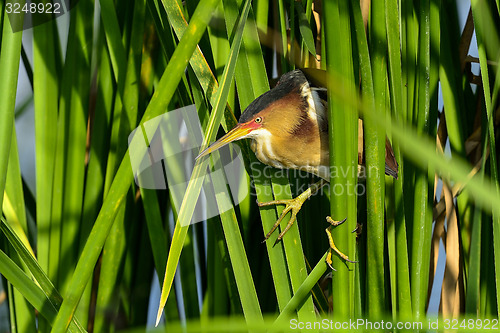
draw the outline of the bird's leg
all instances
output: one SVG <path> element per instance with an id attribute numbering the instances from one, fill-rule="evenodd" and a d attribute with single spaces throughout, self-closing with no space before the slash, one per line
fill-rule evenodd
<path id="1" fill-rule="evenodd" d="M 267 240 L 280 224 L 287 213 L 291 211 L 291 216 L 285 228 L 279 235 L 276 241 L 277 242 L 282 238 L 284 234 L 288 231 L 295 221 L 297 213 L 299 212 L 303 204 L 311 195 L 315 193 L 323 186 L 328 182 L 322 179 L 312 185 L 305 191 L 295 198 L 293 199 L 276 200 L 262 203 L 258 203 L 259 208 L 260 207 L 272 205 L 282 204 L 286 205 L 283 211 L 278 219 L 269 232 L 265 235 L 265 240 Z"/>
<path id="2" fill-rule="evenodd" d="M 326 231 L 330 247 L 329 251 L 327 255 L 326 261 L 330 268 L 334 269 L 332 265 L 332 250 L 336 252 L 340 257 L 346 261 L 353 263 L 357 263 L 357 261 L 353 261 L 348 258 L 348 256 L 341 252 L 336 246 L 333 240 L 332 234 L 331 233 L 331 229 L 336 226 L 340 225 L 346 221 L 346 219 L 340 220 L 342 221 L 337 221 L 333 220 L 330 216 L 326 216 L 326 220 L 332 225 L 325 229 L 325 231 Z"/>

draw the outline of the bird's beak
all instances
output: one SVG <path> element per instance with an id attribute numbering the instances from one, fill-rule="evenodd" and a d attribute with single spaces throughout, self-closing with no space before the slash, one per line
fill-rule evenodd
<path id="1" fill-rule="evenodd" d="M 238 124 L 238 125 L 221 138 L 213 143 L 199 154 L 195 159 L 198 159 L 211 153 L 234 141 L 242 139 L 246 137 L 253 129 L 245 124 Z"/>

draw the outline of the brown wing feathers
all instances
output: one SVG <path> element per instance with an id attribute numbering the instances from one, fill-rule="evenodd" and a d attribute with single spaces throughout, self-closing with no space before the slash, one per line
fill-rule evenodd
<path id="1" fill-rule="evenodd" d="M 398 179 L 398 164 L 395 158 L 393 149 L 390 142 L 386 136 L 385 149 L 385 173 L 395 178 L 396 179 Z"/>

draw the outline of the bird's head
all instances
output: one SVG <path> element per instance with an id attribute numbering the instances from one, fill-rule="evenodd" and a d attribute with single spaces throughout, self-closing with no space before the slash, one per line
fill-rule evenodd
<path id="1" fill-rule="evenodd" d="M 257 140 L 261 138 L 285 138 L 287 134 L 290 134 L 300 121 L 303 113 L 302 111 L 307 105 L 302 90 L 310 88 L 307 79 L 300 70 L 296 70 L 283 75 L 277 85 L 272 89 L 255 99 L 245 110 L 240 117 L 238 125 L 199 154 L 197 158 L 203 157 L 216 150 L 232 142 L 247 138 L 251 138 Z"/>

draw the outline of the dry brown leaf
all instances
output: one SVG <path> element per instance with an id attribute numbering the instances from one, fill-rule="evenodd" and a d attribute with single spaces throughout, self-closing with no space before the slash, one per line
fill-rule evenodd
<path id="1" fill-rule="evenodd" d="M 447 223 L 446 242 L 445 248 L 446 250 L 446 259 L 445 270 L 441 294 L 441 307 L 443 317 L 448 318 L 459 313 L 455 310 L 461 308 L 461 293 L 460 286 L 458 282 L 461 270 L 460 259 L 460 244 L 458 222 L 452 191 L 447 185 L 443 185 L 443 190 L 446 207 L 446 219 Z"/>

